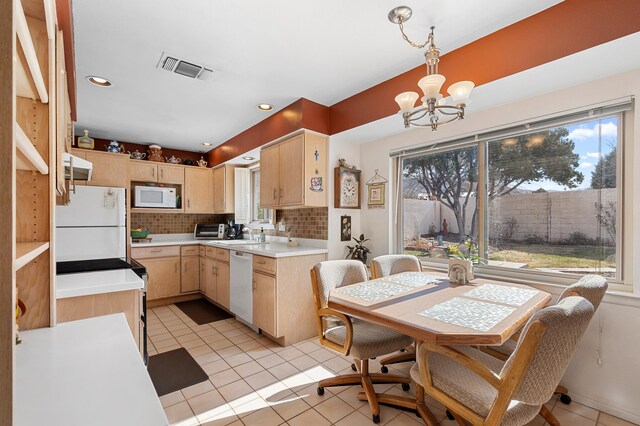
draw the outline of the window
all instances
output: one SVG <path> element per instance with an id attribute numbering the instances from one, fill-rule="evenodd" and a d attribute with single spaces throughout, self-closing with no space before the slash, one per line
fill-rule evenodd
<path id="1" fill-rule="evenodd" d="M 272 211 L 271 209 L 264 209 L 260 207 L 260 168 L 253 168 L 251 171 L 251 223 L 271 223 Z"/>
<path id="2" fill-rule="evenodd" d="M 546 123 L 510 129 L 453 142 L 436 145 L 400 155 L 401 184 L 401 201 L 398 207 L 398 245 L 402 252 L 416 255 L 431 262 L 443 262 L 460 248 L 463 241 L 472 241 L 472 252 L 481 270 L 542 275 L 559 278 L 595 273 L 605 276 L 613 283 L 622 283 L 622 157 L 623 113 L 627 108 L 593 117 L 593 111 L 569 118 L 563 117 Z"/>

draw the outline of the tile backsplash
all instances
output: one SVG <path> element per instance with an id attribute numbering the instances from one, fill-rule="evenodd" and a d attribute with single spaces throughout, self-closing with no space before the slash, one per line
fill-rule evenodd
<path id="1" fill-rule="evenodd" d="M 287 236 L 286 232 L 277 231 L 278 222 L 283 218 L 286 224 L 287 229 L 291 228 L 291 236 L 298 238 L 319 239 L 324 240 L 328 240 L 328 208 L 306 208 L 296 209 L 276 210 L 276 230 L 268 232 L 264 231 L 269 235 Z"/>
<path id="2" fill-rule="evenodd" d="M 140 227 L 148 229 L 150 234 L 165 234 L 192 233 L 196 223 L 225 223 L 229 220 L 234 218 L 234 214 L 192 214 L 170 213 L 131 213 L 131 227 L 136 228 Z M 276 225 L 283 217 L 287 228 L 291 228 L 291 236 L 297 238 L 328 240 L 328 208 L 302 208 L 296 209 L 276 210 Z M 280 232 L 276 230 L 264 230 L 267 235 L 287 236 L 287 232 Z"/>
<path id="3" fill-rule="evenodd" d="M 218 223 L 227 223 L 228 219 L 233 219 L 233 214 L 192 214 L 170 213 L 131 213 L 131 227 L 134 228 L 140 227 L 148 229 L 151 234 L 193 233 L 196 223 L 207 223 L 211 224 Z"/>

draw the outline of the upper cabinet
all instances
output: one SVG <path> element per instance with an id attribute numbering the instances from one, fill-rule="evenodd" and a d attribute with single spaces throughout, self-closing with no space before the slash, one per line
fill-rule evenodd
<path id="1" fill-rule="evenodd" d="M 268 208 L 301 207 L 327 207 L 326 187 L 327 183 L 327 137 L 305 131 L 269 146 L 261 150 L 260 159 L 260 179 L 261 207 Z"/>
<path id="2" fill-rule="evenodd" d="M 213 209 L 213 185 L 212 172 L 210 168 L 186 167 L 184 170 L 184 199 L 183 205 L 185 213 L 211 213 Z"/>
<path id="3" fill-rule="evenodd" d="M 153 162 L 141 160 L 131 160 L 129 166 L 130 180 L 140 182 L 152 182 L 172 184 L 183 184 L 185 179 L 184 166 L 165 164 L 160 164 Z"/>
<path id="4" fill-rule="evenodd" d="M 213 169 L 213 198 L 214 196 L 213 209 L 214 213 L 234 213 L 235 208 L 234 191 L 234 171 L 235 167 L 230 165 L 222 165 Z"/>
<path id="5" fill-rule="evenodd" d="M 93 167 L 91 180 L 86 183 L 90 186 L 105 186 L 127 188 L 129 180 L 129 155 L 79 149 L 73 149 L 72 153 L 78 157 L 83 158 L 92 163 Z"/>

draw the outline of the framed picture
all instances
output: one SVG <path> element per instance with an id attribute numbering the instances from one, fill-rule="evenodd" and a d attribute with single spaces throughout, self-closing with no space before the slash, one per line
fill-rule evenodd
<path id="1" fill-rule="evenodd" d="M 341 241 L 350 241 L 351 239 L 351 216 L 346 215 L 342 215 L 344 216 L 341 216 L 340 224 L 341 232 Z"/>
<path id="2" fill-rule="evenodd" d="M 335 167 L 334 194 L 334 208 L 347 208 L 360 209 L 360 201 L 361 197 L 360 180 L 361 171 L 359 170 L 346 167 Z"/>
<path id="3" fill-rule="evenodd" d="M 385 203 L 385 183 L 380 183 L 378 184 L 368 184 L 368 207 L 384 207 Z"/>

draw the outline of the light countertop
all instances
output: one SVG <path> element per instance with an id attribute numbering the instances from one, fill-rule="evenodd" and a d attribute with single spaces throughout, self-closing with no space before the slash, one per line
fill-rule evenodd
<path id="1" fill-rule="evenodd" d="M 135 343 L 124 314 L 116 314 L 60 324 L 52 328 L 43 328 L 20 332 L 22 343 L 16 347 L 14 386 L 14 414 L 15 424 L 23 426 L 40 425 L 91 426 L 114 425 L 158 426 L 168 424 L 165 414 Z"/>
<path id="2" fill-rule="evenodd" d="M 159 235 L 151 235 L 153 241 L 149 242 L 131 244 L 131 248 L 180 245 L 199 245 L 219 247 L 241 252 L 275 258 L 329 253 L 326 247 L 326 242 L 301 239 L 294 239 L 301 244 L 297 247 L 287 247 L 286 238 L 269 236 L 266 244 L 234 244 L 225 243 L 225 240 L 195 240 L 191 234 L 161 234 Z M 230 240 L 233 242 L 238 240 Z"/>
<path id="3" fill-rule="evenodd" d="M 99 294 L 121 291 L 142 289 L 145 286 L 143 280 L 130 269 L 112 270 L 88 272 L 56 275 L 56 299 Z"/>

